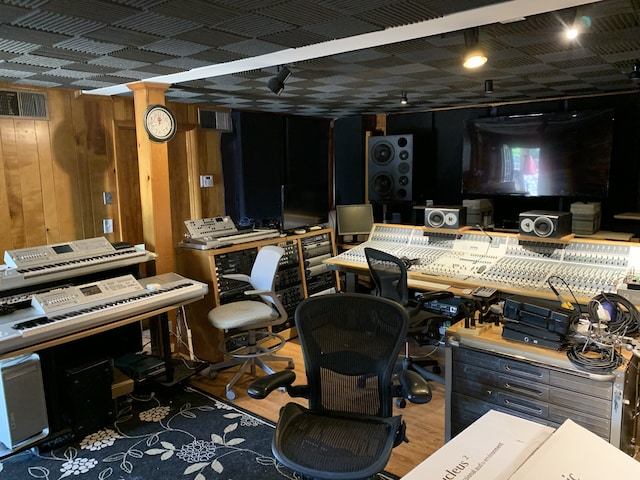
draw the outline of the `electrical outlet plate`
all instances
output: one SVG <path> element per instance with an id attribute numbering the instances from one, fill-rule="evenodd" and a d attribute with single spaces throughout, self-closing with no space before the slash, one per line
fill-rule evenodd
<path id="1" fill-rule="evenodd" d="M 202 188 L 206 188 L 213 187 L 214 185 L 213 175 L 200 175 L 200 187 Z"/>
<path id="2" fill-rule="evenodd" d="M 108 234 L 113 233 L 113 220 L 111 219 L 103 219 L 103 230 L 104 234 Z"/>

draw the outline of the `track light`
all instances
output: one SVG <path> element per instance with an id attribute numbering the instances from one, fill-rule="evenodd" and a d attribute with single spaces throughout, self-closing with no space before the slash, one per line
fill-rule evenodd
<path id="1" fill-rule="evenodd" d="M 488 93 L 493 93 L 494 89 L 493 84 L 493 80 L 489 79 L 486 79 L 484 83 L 484 89 L 485 93 L 490 94 Z"/>
<path id="2" fill-rule="evenodd" d="M 407 92 L 403 90 L 401 98 L 401 102 L 399 102 L 403 105 L 407 105 L 408 103 Z"/>
<path id="3" fill-rule="evenodd" d="M 291 71 L 286 67 L 278 68 L 278 72 L 276 76 L 271 78 L 268 82 L 268 87 L 271 91 L 279 96 L 284 89 L 284 82 L 291 76 Z"/>
<path id="4" fill-rule="evenodd" d="M 483 65 L 487 62 L 487 57 L 479 42 L 479 31 L 478 27 L 464 30 L 465 48 L 463 63 L 464 67 L 469 68 L 477 68 Z"/>
<path id="5" fill-rule="evenodd" d="M 636 60 L 631 72 L 629 73 L 629 77 L 634 83 L 639 84 L 640 84 L 640 60 Z"/>
<path id="6" fill-rule="evenodd" d="M 572 25 L 568 25 L 565 30 L 565 35 L 568 40 L 575 40 L 580 34 L 584 33 L 591 27 L 592 21 L 590 17 L 586 15 L 580 15 L 580 13 L 576 13 L 576 15 Z"/>

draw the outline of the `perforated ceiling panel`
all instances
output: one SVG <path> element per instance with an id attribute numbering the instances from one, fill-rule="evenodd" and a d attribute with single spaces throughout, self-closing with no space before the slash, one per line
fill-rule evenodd
<path id="1" fill-rule="evenodd" d="M 477 71 L 466 71 L 460 64 L 465 47 L 463 29 L 453 26 L 439 34 L 340 53 L 322 52 L 287 64 L 292 73 L 279 97 L 266 88 L 268 80 L 277 73 L 275 62 L 226 74 L 172 83 L 166 99 L 224 107 L 329 117 L 416 110 L 486 103 L 638 90 L 638 84 L 629 80 L 629 73 L 640 56 L 640 0 L 583 1 L 580 6 L 503 21 L 478 19 L 480 42 L 489 54 L 489 62 Z M 0 83 L 90 90 L 255 58 L 279 52 L 293 52 L 312 45 L 409 26 L 418 22 L 440 20 L 482 7 L 498 7 L 509 2 L 498 0 L 127 0 L 1 0 L 0 5 Z M 561 36 L 565 25 L 586 16 L 589 25 L 576 42 L 568 42 Z M 493 79 L 494 93 L 484 93 L 484 80 Z M 407 91 L 409 106 L 400 106 L 401 92 Z"/>

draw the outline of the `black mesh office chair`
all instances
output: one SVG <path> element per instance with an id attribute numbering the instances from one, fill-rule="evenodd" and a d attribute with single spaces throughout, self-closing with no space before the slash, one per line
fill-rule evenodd
<path id="1" fill-rule="evenodd" d="M 293 402 L 286 404 L 281 410 L 272 445 L 273 454 L 281 463 L 302 475 L 315 479 L 364 479 L 382 471 L 387 463 L 393 447 L 405 440 L 405 426 L 400 415 L 393 417 L 393 398 L 399 394 L 415 403 L 427 403 L 431 398 L 431 391 L 428 383 L 415 372 L 405 371 L 399 377 L 400 385 L 393 384 L 393 368 L 407 332 L 408 317 L 405 309 L 396 302 L 366 294 L 348 293 L 344 294 L 329 294 L 305 299 L 298 307 L 294 316 L 305 364 L 307 385 L 293 386 L 296 377 L 293 371 L 283 371 L 255 380 L 249 388 L 249 395 L 258 399 L 264 398 L 276 388 L 285 387 L 290 396 L 308 398 L 308 408 Z"/>
<path id="2" fill-rule="evenodd" d="M 386 252 L 365 246 L 364 250 L 369 269 L 370 275 L 375 286 L 373 294 L 393 300 L 401 304 L 407 311 L 409 315 L 409 328 L 402 365 L 403 369 L 413 369 L 426 379 L 441 381 L 438 375 L 441 371 L 437 360 L 428 358 L 412 358 L 410 348 L 412 342 L 417 343 L 417 339 L 425 336 L 430 329 L 433 321 L 440 318 L 422 309 L 421 305 L 422 301 L 410 301 L 408 294 L 408 277 L 407 266 L 403 260 Z M 451 292 L 436 292 L 432 294 L 426 294 L 425 299 L 451 297 Z M 398 406 L 404 406 L 402 399 L 397 399 Z M 431 367 L 432 371 L 428 371 L 426 367 Z"/>

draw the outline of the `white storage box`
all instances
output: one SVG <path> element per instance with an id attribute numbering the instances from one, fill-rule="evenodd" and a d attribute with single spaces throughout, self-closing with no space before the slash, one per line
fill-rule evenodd
<path id="1" fill-rule="evenodd" d="M 577 234 L 590 235 L 595 233 L 600 230 L 601 220 L 601 202 L 577 202 L 571 204 L 572 222 L 572 232 Z"/>
<path id="2" fill-rule="evenodd" d="M 485 227 L 493 224 L 493 207 L 491 201 L 487 199 L 472 199 L 468 200 L 463 200 L 463 207 L 466 207 L 467 211 L 467 216 L 466 225 L 471 226 L 479 225 Z"/>

